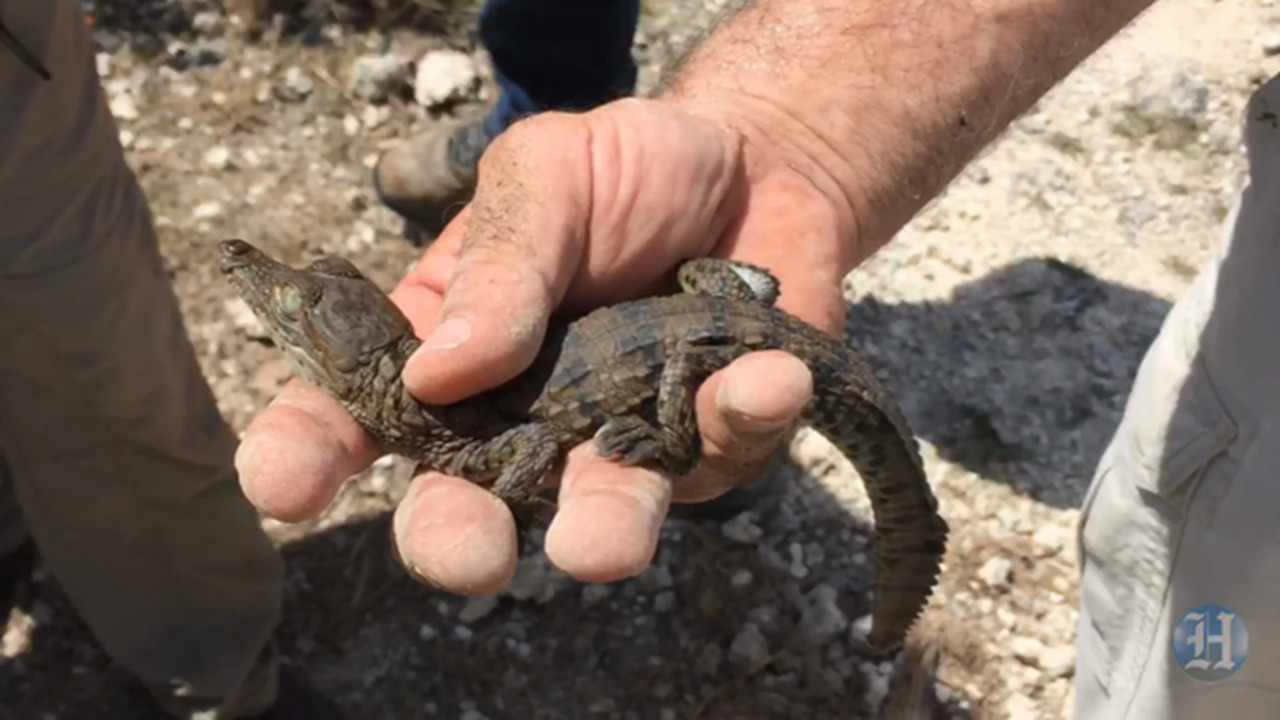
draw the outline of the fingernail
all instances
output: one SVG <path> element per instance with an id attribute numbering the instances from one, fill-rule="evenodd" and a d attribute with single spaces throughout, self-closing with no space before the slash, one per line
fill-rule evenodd
<path id="1" fill-rule="evenodd" d="M 472 331 L 470 322 L 460 317 L 453 317 L 446 320 L 435 329 L 423 343 L 422 348 L 428 350 L 440 350 L 457 348 L 471 337 Z"/>

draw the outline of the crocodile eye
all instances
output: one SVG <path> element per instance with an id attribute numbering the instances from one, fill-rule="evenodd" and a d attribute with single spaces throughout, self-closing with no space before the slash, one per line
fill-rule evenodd
<path id="1" fill-rule="evenodd" d="M 284 314 L 291 317 L 295 316 L 302 310 L 303 300 L 301 293 L 296 287 L 290 284 L 276 286 L 274 292 L 277 305 Z"/>
<path id="2" fill-rule="evenodd" d="M 307 270 L 344 278 L 361 280 L 365 279 L 361 272 L 350 261 L 334 256 L 325 256 L 308 265 Z"/>

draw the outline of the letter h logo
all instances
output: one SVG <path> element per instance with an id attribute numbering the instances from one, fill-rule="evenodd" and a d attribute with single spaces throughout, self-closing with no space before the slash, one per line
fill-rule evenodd
<path id="1" fill-rule="evenodd" d="M 1233 610 L 1214 604 L 1207 604 L 1187 611 L 1174 630 L 1172 641 L 1175 660 L 1189 674 L 1201 680 L 1219 680 L 1234 674 L 1244 663 L 1248 649 L 1248 639 L 1243 620 Z"/>

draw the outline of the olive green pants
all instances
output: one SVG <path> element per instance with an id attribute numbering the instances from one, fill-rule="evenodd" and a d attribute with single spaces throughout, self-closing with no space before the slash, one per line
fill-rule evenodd
<path id="1" fill-rule="evenodd" d="M 1280 78 L 1276 78 L 1253 94 L 1243 121 L 1249 164 L 1248 181 L 1226 222 L 1219 251 L 1185 296 L 1174 306 L 1142 364 L 1117 433 L 1102 458 L 1084 505 L 1080 536 L 1082 567 L 1075 715 L 1084 720 L 1206 720 L 1280 717 Z"/>
<path id="2" fill-rule="evenodd" d="M 280 616 L 282 561 L 240 490 L 232 463 L 236 439 L 222 420 L 189 342 L 170 283 L 164 271 L 145 198 L 125 162 L 98 80 L 80 3 L 76 0 L 0 0 L 0 19 L 54 74 L 47 83 L 0 47 L 0 554 L 15 548 L 28 533 L 36 540 L 48 568 L 107 652 L 146 683 L 177 716 L 234 717 L 261 712 L 275 698 L 276 658 L 271 637 Z"/>

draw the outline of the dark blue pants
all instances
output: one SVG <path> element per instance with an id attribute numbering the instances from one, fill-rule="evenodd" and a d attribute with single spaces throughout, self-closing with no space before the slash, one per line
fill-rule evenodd
<path id="1" fill-rule="evenodd" d="M 486 122 L 486 133 L 494 137 L 521 117 L 545 110 L 585 110 L 634 93 L 637 70 L 630 52 L 641 6 L 639 0 L 487 0 L 479 19 L 479 39 L 492 57 L 496 78 L 502 93 Z"/>

